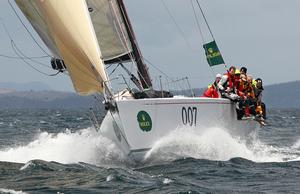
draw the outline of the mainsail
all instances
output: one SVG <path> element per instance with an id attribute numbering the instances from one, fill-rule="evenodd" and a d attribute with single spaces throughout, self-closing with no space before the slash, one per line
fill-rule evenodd
<path id="1" fill-rule="evenodd" d="M 103 59 L 107 63 L 113 63 L 117 62 L 130 60 L 129 54 L 132 52 L 132 47 L 130 43 L 123 19 L 122 18 L 120 10 L 115 0 L 86 0 L 95 32 L 98 40 L 98 43 L 100 47 Z"/>

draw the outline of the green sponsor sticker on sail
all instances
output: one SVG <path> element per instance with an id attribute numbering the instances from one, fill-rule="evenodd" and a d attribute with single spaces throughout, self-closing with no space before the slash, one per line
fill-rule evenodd
<path id="1" fill-rule="evenodd" d="M 137 120 L 139 124 L 140 129 L 141 129 L 146 132 L 149 132 L 152 128 L 152 121 L 150 116 L 147 112 L 143 111 L 140 111 L 137 115 Z"/>
<path id="2" fill-rule="evenodd" d="M 209 64 L 211 66 L 222 64 L 224 64 L 224 61 L 221 54 L 215 41 L 213 41 L 203 45 L 203 47 L 205 50 L 206 57 Z"/>

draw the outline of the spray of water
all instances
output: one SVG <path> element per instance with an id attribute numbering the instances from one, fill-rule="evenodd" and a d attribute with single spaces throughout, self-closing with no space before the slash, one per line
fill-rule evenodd
<path id="1" fill-rule="evenodd" d="M 255 134 L 248 139 L 244 140 L 231 136 L 225 129 L 219 128 L 198 129 L 178 128 L 172 133 L 158 141 L 150 151 L 146 154 L 145 159 L 147 161 L 166 161 L 184 157 L 191 157 L 199 159 L 217 160 L 226 161 L 232 158 L 240 157 L 257 162 L 282 162 L 294 157 L 293 155 L 288 155 L 282 152 L 282 149 L 267 145 L 261 142 L 257 139 Z"/>
<path id="2" fill-rule="evenodd" d="M 300 144 L 300 140 L 291 147 L 287 148 L 279 148 L 264 144 L 257 139 L 255 135 L 246 141 L 232 136 L 224 129 L 215 127 L 217 128 L 194 129 L 188 128 L 178 128 L 168 135 L 158 140 L 150 151 L 145 156 L 145 161 L 169 161 L 185 157 L 191 157 L 199 159 L 218 160 L 225 161 L 236 157 L 240 157 L 257 162 L 280 162 L 294 160 L 300 160 L 298 153 L 295 157 L 295 152 L 299 152 Z M 37 134 L 35 140 L 26 145 L 0 150 L 0 161 L 25 163 L 31 160 L 38 159 L 49 161 L 54 161 L 66 164 L 82 162 L 93 164 L 118 164 L 128 161 L 119 148 L 111 141 L 101 135 L 91 128 L 87 128 L 73 133 L 67 130 L 61 133 L 55 134 L 44 132 Z"/>
<path id="3" fill-rule="evenodd" d="M 104 163 L 107 161 L 115 161 L 113 160 L 121 161 L 124 157 L 119 149 L 115 145 L 115 144 L 108 139 L 100 135 L 93 128 L 87 128 L 73 133 L 68 130 L 64 132 L 56 134 L 52 134 L 45 132 L 38 134 L 35 140 L 28 144 L 28 145 L 10 148 L 4 150 L 0 150 L 0 161 L 4 161 L 24 163 L 35 159 L 39 159 L 47 161 L 54 161 L 66 164 L 67 163 L 72 163 L 83 162 L 93 164 Z"/>
<path id="4" fill-rule="evenodd" d="M 22 191 L 17 191 L 9 189 L 0 188 L 0 193 L 15 194 L 28 194 Z"/>
<path id="5" fill-rule="evenodd" d="M 295 150 L 296 149 L 300 150 L 300 139 L 292 146 Z"/>

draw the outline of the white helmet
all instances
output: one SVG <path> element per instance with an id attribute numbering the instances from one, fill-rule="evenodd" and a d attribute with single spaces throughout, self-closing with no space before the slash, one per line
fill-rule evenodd
<path id="1" fill-rule="evenodd" d="M 216 78 L 222 78 L 222 75 L 218 73 L 217 75 L 216 73 Z"/>

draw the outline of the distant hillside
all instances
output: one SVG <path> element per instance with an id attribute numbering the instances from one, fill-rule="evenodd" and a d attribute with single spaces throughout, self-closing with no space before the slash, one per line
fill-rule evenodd
<path id="1" fill-rule="evenodd" d="M 0 88 L 0 94 L 5 94 L 15 92 L 15 90 L 9 89 L 4 89 L 6 88 L 2 89 L 4 88 Z"/>
<path id="2" fill-rule="evenodd" d="M 5 82 L 0 82 L 0 89 L 8 89 L 18 91 L 29 91 L 31 90 L 36 91 L 51 90 L 51 89 L 47 84 L 40 82 L 35 82 L 23 83 Z"/>
<path id="3" fill-rule="evenodd" d="M 61 109 L 79 109 L 85 108 L 83 109 L 89 108 L 93 105 L 94 101 L 93 96 L 80 96 L 74 93 L 65 92 L 49 91 L 28 91 L 24 92 L 12 92 L 8 93 L 0 94 L 0 109 L 6 109 L 27 108 L 34 109 L 41 108 L 45 108 L 52 109 L 50 108 Z"/>
<path id="4" fill-rule="evenodd" d="M 263 94 L 263 98 L 266 103 L 268 107 L 287 108 L 300 108 L 300 81 L 295 81 L 293 82 L 289 82 L 266 86 Z"/>

